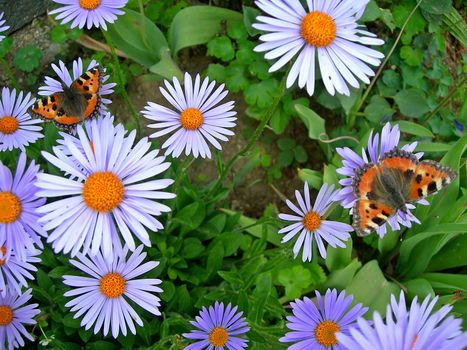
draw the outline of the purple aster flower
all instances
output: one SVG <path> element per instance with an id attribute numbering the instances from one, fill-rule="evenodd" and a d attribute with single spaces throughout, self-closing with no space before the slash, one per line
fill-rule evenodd
<path id="1" fill-rule="evenodd" d="M 201 350 L 206 349 L 211 350 L 215 349 L 220 350 L 226 349 L 231 350 L 239 350 L 247 347 L 248 340 L 238 337 L 240 335 L 250 331 L 245 317 L 241 317 L 244 312 L 237 312 L 238 306 L 233 307 L 230 303 L 225 307 L 223 303 L 215 302 L 214 306 L 209 306 L 209 308 L 203 307 L 200 312 L 200 316 L 196 316 L 196 321 L 190 321 L 191 325 L 199 329 L 193 330 L 189 333 L 184 333 L 183 336 L 189 339 L 194 339 L 198 341 L 185 347 L 185 350 Z"/>
<path id="2" fill-rule="evenodd" d="M 42 138 L 44 134 L 40 133 L 43 127 L 35 125 L 42 122 L 36 119 L 32 119 L 26 110 L 34 103 L 35 99 L 31 97 L 30 93 L 23 97 L 22 90 L 16 97 L 16 89 L 10 90 L 4 86 L 2 93 L 0 104 L 0 151 L 11 150 L 17 148 L 24 152 L 29 143 L 34 143 L 38 138 Z"/>
<path id="3" fill-rule="evenodd" d="M 73 61 L 72 76 L 70 73 L 64 63 L 60 59 L 59 66 L 52 64 L 51 66 L 61 81 L 57 80 L 48 76 L 44 77 L 44 86 L 39 87 L 38 95 L 47 96 L 58 93 L 63 92 L 63 86 L 70 87 L 75 80 L 76 80 L 87 71 L 98 66 L 98 63 L 93 59 L 85 70 L 83 68 L 83 63 L 81 58 Z M 101 80 L 101 84 L 98 91 L 99 101 L 99 114 L 104 116 L 107 112 L 107 105 L 113 102 L 103 96 L 111 94 L 114 92 L 113 87 L 115 87 L 117 83 L 104 83 L 109 79 L 109 75 L 104 75 Z M 103 69 L 104 73 L 106 70 L 104 67 Z"/>
<path id="4" fill-rule="evenodd" d="M 51 14 L 58 14 L 55 19 L 62 20 L 60 24 L 65 24 L 71 22 L 70 28 L 83 28 L 85 25 L 89 31 L 93 26 L 97 28 L 101 27 L 102 29 L 107 30 L 106 22 L 110 23 L 114 23 L 118 16 L 125 13 L 119 9 L 124 7 L 129 0 L 52 0 L 56 3 L 66 5 L 49 12 Z"/>
<path id="5" fill-rule="evenodd" d="M 344 223 L 326 220 L 324 219 L 329 208 L 335 202 L 335 198 L 339 190 L 334 191 L 334 185 L 324 184 L 321 188 L 313 205 L 311 204 L 309 187 L 307 182 L 304 183 L 304 199 L 298 190 L 294 191 L 299 206 L 298 207 L 289 200 L 286 201 L 287 205 L 296 215 L 284 214 L 279 214 L 279 218 L 293 223 L 280 230 L 279 233 L 285 235 L 282 239 L 282 243 L 287 242 L 299 234 L 293 249 L 295 259 L 303 245 L 302 261 L 311 261 L 312 257 L 312 250 L 313 238 L 316 241 L 321 257 L 326 259 L 326 249 L 323 240 L 333 247 L 338 246 L 344 248 L 345 244 L 343 242 L 348 240 L 350 236 L 349 232 L 353 231 L 352 226 Z"/>
<path id="6" fill-rule="evenodd" d="M 336 197 L 336 201 L 340 201 L 343 208 L 352 208 L 357 199 L 353 191 L 352 183 L 357 170 L 366 164 L 371 163 L 377 164 L 383 155 L 397 147 L 400 137 L 400 132 L 397 124 L 392 127 L 388 122 L 383 128 L 381 134 L 377 133 L 373 136 L 373 130 L 370 134 L 367 150 L 362 149 L 362 157 L 347 147 L 335 149 L 343 159 L 343 167 L 336 169 L 338 173 L 347 177 L 338 181 L 343 187 Z M 399 209 L 396 214 L 389 218 L 387 222 L 393 230 L 399 230 L 401 226 L 411 227 L 413 222 L 420 223 L 418 219 L 409 211 L 416 207 L 412 204 L 408 203 L 406 206 L 406 211 Z M 400 148 L 408 152 L 413 152 L 417 145 L 417 141 Z M 386 233 L 386 225 L 382 225 L 376 229 L 377 234 L 382 238 Z M 423 205 L 428 205 L 427 201 L 423 199 L 417 202 Z M 419 159 L 422 157 L 423 153 L 419 152 L 414 155 Z"/>
<path id="7" fill-rule="evenodd" d="M 35 184 L 39 169 L 39 166 L 32 161 L 26 170 L 26 153 L 21 153 L 18 160 L 16 171 L 14 177 L 9 169 L 0 162 L 0 247 L 5 247 L 5 258 L 8 259 L 13 251 L 19 260 L 26 261 L 27 251 L 31 252 L 34 251 L 34 244 L 42 248 L 43 246 L 39 236 L 47 236 L 46 232 L 38 221 L 41 215 L 36 212 L 36 208 L 43 206 L 45 202 L 45 198 L 38 198 Z"/>
<path id="8" fill-rule="evenodd" d="M 45 197 L 63 197 L 40 208 L 37 211 L 45 215 L 39 220 L 45 223 L 44 230 L 52 230 L 47 242 L 53 242 L 53 247 L 56 252 L 71 253 L 73 257 L 81 248 L 84 255 L 91 247 L 91 254 L 95 255 L 101 247 L 105 257 L 111 257 L 113 249 L 122 250 L 120 235 L 131 250 L 135 249 L 134 236 L 147 246 L 151 245 L 148 233 L 145 227 L 152 231 L 157 231 L 164 226 L 153 217 L 171 210 L 168 206 L 158 203 L 153 199 L 170 199 L 176 197 L 172 193 L 159 191 L 174 183 L 172 179 L 154 179 L 155 176 L 165 171 L 170 165 L 163 156 L 158 156 L 158 150 L 150 150 L 151 144 L 146 137 L 134 145 L 136 133 L 134 129 L 127 137 L 124 127 L 120 126 L 115 127 L 108 122 L 106 129 L 100 128 L 103 122 L 92 120 L 86 131 L 83 127 L 77 127 L 77 138 L 71 135 L 65 135 L 61 145 L 53 148 L 54 154 L 42 152 L 45 159 L 69 175 L 63 177 L 47 174 L 39 174 L 36 186 L 41 189 L 38 194 Z"/>
<path id="9" fill-rule="evenodd" d="M 41 259 L 37 257 L 42 251 L 34 249 L 32 251 L 24 250 L 24 259 L 22 260 L 17 257 L 13 250 L 8 258 L 6 256 L 6 247 L 2 245 L 0 257 L 0 288 L 1 294 L 5 295 L 8 286 L 14 289 L 19 295 L 21 292 L 21 286 L 27 287 L 28 283 L 26 279 L 33 280 L 34 276 L 30 272 L 36 272 L 37 268 L 33 264 L 41 261 Z"/>
<path id="10" fill-rule="evenodd" d="M 3 21 L 4 12 L 1 12 L 0 15 L 0 33 L 4 32 L 10 28 L 10 26 L 4 26 L 4 25 L 6 21 L 4 19 Z M 0 35 L 0 43 L 5 37 L 4 35 Z"/>
<path id="11" fill-rule="evenodd" d="M 74 319 L 84 315 L 80 325 L 87 330 L 94 325 L 94 335 L 103 327 L 103 335 L 107 335 L 110 328 L 113 337 L 117 338 L 120 332 L 126 337 L 128 327 L 131 333 L 136 334 L 134 322 L 139 326 L 143 326 L 143 322 L 128 301 L 130 300 L 147 311 L 157 316 L 161 315 L 159 308 L 159 297 L 155 296 L 154 292 L 161 293 L 162 289 L 156 286 L 162 282 L 158 279 L 134 279 L 137 277 L 155 268 L 160 262 L 152 261 L 141 264 L 147 254 L 142 252 L 143 246 L 141 245 L 126 259 L 128 248 L 124 248 L 121 254 L 115 254 L 110 261 L 104 258 L 100 252 L 91 259 L 82 254 L 77 254 L 78 260 L 70 260 L 71 264 L 88 275 L 89 277 L 65 275 L 63 283 L 74 288 L 64 294 L 65 297 L 75 297 L 64 306 L 71 307 L 71 312 L 76 312 Z"/>
<path id="12" fill-rule="evenodd" d="M 356 324 L 357 319 L 366 313 L 368 309 L 360 304 L 350 307 L 353 299 L 352 295 L 345 297 L 345 290 L 338 294 L 335 289 L 332 290 L 328 289 L 323 299 L 320 293 L 316 290 L 317 306 L 310 299 L 306 297 L 302 300 L 298 299 L 291 303 L 292 309 L 294 316 L 287 316 L 288 323 L 285 325 L 291 330 L 284 337 L 280 338 L 280 342 L 294 342 L 295 344 L 289 347 L 290 350 L 300 350 L 304 349 L 311 350 L 333 350 L 342 349 L 340 342 L 336 337 L 336 333 L 349 334 L 349 329 Z"/>
<path id="13" fill-rule="evenodd" d="M 384 55 L 363 45 L 381 45 L 385 42 L 363 28 L 357 22 L 361 16 L 369 0 L 333 0 L 307 0 L 308 12 L 303 6 L 299 0 L 257 0 L 255 4 L 269 16 L 258 16 L 257 20 L 263 23 L 257 23 L 252 26 L 268 33 L 260 36 L 260 40 L 264 42 L 256 47 L 255 51 L 266 52 L 265 59 L 279 59 L 270 67 L 269 72 L 275 72 L 297 56 L 287 77 L 286 86 L 291 87 L 297 79 L 299 88 L 306 87 L 310 97 L 315 91 L 315 66 L 318 64 L 323 82 L 329 94 L 333 95 L 337 92 L 346 95 L 350 94 L 347 84 L 355 88 L 359 88 L 358 78 L 368 85 L 369 77 L 374 76 L 374 72 L 367 64 L 379 66 Z"/>
<path id="14" fill-rule="evenodd" d="M 33 325 L 37 323 L 33 318 L 41 312 L 37 308 L 39 304 L 31 304 L 23 306 L 32 296 L 30 288 L 24 294 L 18 293 L 14 288 L 8 288 L 6 294 L 0 296 L 0 348 L 11 350 L 20 347 L 24 347 L 25 343 L 23 337 L 31 341 L 35 340 L 27 331 L 23 325 Z"/>
<path id="15" fill-rule="evenodd" d="M 387 307 L 385 323 L 378 311 L 373 314 L 373 323 L 362 318 L 358 319 L 358 327 L 352 328 L 348 332 L 337 333 L 337 339 L 345 349 L 354 350 L 372 350 L 376 349 L 393 350 L 464 350 L 467 346 L 467 332 L 462 332 L 462 320 L 447 315 L 452 310 L 452 305 L 444 305 L 438 311 L 431 313 L 439 297 L 433 298 L 430 303 L 430 296 L 426 297 L 420 306 L 415 296 L 409 311 L 407 308 L 403 292 L 401 291 L 399 303 L 398 304 L 393 294 L 391 298 L 391 302 Z"/>
<path id="16" fill-rule="evenodd" d="M 209 83 L 209 79 L 205 78 L 202 83 L 199 75 L 197 75 L 193 84 L 191 76 L 185 72 L 184 87 L 184 92 L 177 78 L 173 77 L 173 87 L 168 81 L 164 81 L 166 88 L 160 88 L 161 93 L 176 110 L 172 110 L 163 106 L 150 102 L 142 112 L 145 117 L 156 122 L 147 126 L 151 128 L 163 129 L 154 133 L 149 137 L 158 137 L 174 132 L 161 147 L 166 149 L 166 155 L 171 154 L 177 158 L 185 148 L 185 155 L 192 153 L 195 158 L 199 156 L 210 158 L 211 154 L 207 141 L 221 151 L 221 144 L 216 140 L 228 141 L 227 136 L 235 135 L 229 128 L 235 127 L 236 112 L 232 111 L 235 102 L 231 101 L 218 105 L 220 101 L 225 98 L 228 92 L 224 91 L 224 84 L 220 85 L 214 92 L 215 81 Z"/>

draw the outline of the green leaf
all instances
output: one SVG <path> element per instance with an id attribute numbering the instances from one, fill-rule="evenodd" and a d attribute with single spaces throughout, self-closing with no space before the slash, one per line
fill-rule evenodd
<path id="1" fill-rule="evenodd" d="M 330 273 L 326 282 L 324 286 L 326 288 L 336 288 L 342 290 L 346 288 L 350 284 L 354 277 L 357 271 L 363 265 L 357 260 L 359 259 L 355 259 L 342 269 L 335 270 Z"/>
<path id="2" fill-rule="evenodd" d="M 288 299 L 294 299 L 300 297 L 303 291 L 307 288 L 315 284 L 315 281 L 313 281 L 311 272 L 303 266 L 295 266 L 293 267 L 280 270 L 278 274 L 278 281 L 281 285 L 285 287 L 285 294 Z"/>
<path id="3" fill-rule="evenodd" d="M 238 12 L 222 8 L 211 6 L 190 6 L 179 11 L 174 18 L 168 32 L 168 36 L 171 50 L 175 56 L 180 49 L 201 44 L 205 44 L 218 34 L 223 32 L 223 27 L 243 22 L 243 16 Z"/>
<path id="4" fill-rule="evenodd" d="M 467 25 L 464 19 L 460 13 L 456 9 L 452 8 L 451 12 L 444 14 L 443 19 L 444 24 L 449 28 L 449 32 L 457 39 L 458 39 L 465 48 L 467 45 Z"/>
<path id="5" fill-rule="evenodd" d="M 424 95 L 423 96 L 423 92 L 417 89 L 407 89 L 399 92 L 394 97 L 395 101 L 399 108 L 401 113 L 409 117 L 419 118 L 429 111 L 431 110 Z"/>
<path id="6" fill-rule="evenodd" d="M 256 8 L 251 7 L 247 6 L 243 6 L 243 21 L 246 28 L 250 36 L 255 36 L 262 33 L 262 32 L 256 29 L 251 25 L 256 22 L 256 17 L 262 13 Z"/>
<path id="7" fill-rule="evenodd" d="M 299 145 L 298 146 L 294 148 L 294 152 L 295 160 L 299 163 L 303 163 L 307 162 L 308 158 L 306 151 L 303 146 Z"/>
<path id="8" fill-rule="evenodd" d="M 350 88 L 350 94 L 349 96 L 338 94 L 337 93 L 337 98 L 341 104 L 342 107 L 346 115 L 348 116 L 355 106 L 359 100 L 361 95 L 362 89 L 356 89 L 352 88 L 351 90 Z"/>
<path id="9" fill-rule="evenodd" d="M 448 243 L 444 246 L 440 252 L 433 256 L 427 269 L 427 271 L 439 271 L 447 269 L 466 266 L 467 264 L 467 233 L 464 233 L 453 239 Z M 466 229 L 467 231 L 467 224 Z"/>
<path id="10" fill-rule="evenodd" d="M 412 66 L 417 67 L 421 65 L 424 57 L 424 52 L 410 46 L 403 46 L 400 50 L 400 57 L 405 60 L 408 65 Z"/>
<path id="11" fill-rule="evenodd" d="M 280 138 L 277 142 L 277 144 L 280 150 L 284 151 L 291 150 L 296 146 L 296 142 L 294 139 L 288 138 Z"/>
<path id="12" fill-rule="evenodd" d="M 208 42 L 208 54 L 224 61 L 228 61 L 232 60 L 235 56 L 235 51 L 232 43 L 229 37 L 223 36 L 215 37 Z"/>
<path id="13" fill-rule="evenodd" d="M 80 319 L 78 318 L 73 318 L 74 315 L 69 313 L 68 313 L 64 315 L 63 322 L 64 326 L 75 329 L 80 328 Z"/>
<path id="14" fill-rule="evenodd" d="M 124 15 L 119 16 L 115 23 L 109 27 L 107 32 L 114 44 L 130 58 L 136 62 L 149 68 L 154 66 L 161 59 L 161 55 L 168 46 L 168 44 L 163 34 L 157 26 L 150 20 L 146 17 L 142 17 L 141 14 L 132 10 L 126 9 Z"/>
<path id="15" fill-rule="evenodd" d="M 417 279 L 413 279 L 402 283 L 404 284 L 404 285 L 407 289 L 407 293 L 409 298 L 412 299 L 417 295 L 420 300 L 422 299 L 429 295 L 431 295 L 435 294 L 431 285 L 426 279 L 418 278 Z"/>
<path id="16" fill-rule="evenodd" d="M 453 8 L 451 4 L 453 2 L 450 0 L 423 0 L 420 5 L 420 8 L 432 14 L 436 14 L 438 15 L 445 14 L 451 12 Z"/>
<path id="17" fill-rule="evenodd" d="M 359 302 L 370 308 L 367 314 L 370 318 L 374 311 L 378 311 L 384 318 L 386 312 L 386 308 L 392 294 L 399 295 L 400 288 L 397 285 L 386 280 L 376 260 L 372 260 L 362 267 L 355 276 L 346 289 L 346 293 L 354 295 L 354 304 Z"/>
<path id="18" fill-rule="evenodd" d="M 39 66 L 42 55 L 42 51 L 34 45 L 31 45 L 18 49 L 14 57 L 13 62 L 16 67 L 26 72 L 32 72 L 35 68 Z"/>
<path id="19" fill-rule="evenodd" d="M 309 108 L 301 104 L 295 104 L 295 108 L 300 118 L 306 126 L 308 130 L 308 135 L 310 139 L 320 140 L 324 136 L 326 135 L 325 124 L 325 120 L 322 118 L 315 112 Z"/>
<path id="20" fill-rule="evenodd" d="M 186 238 L 184 239 L 181 253 L 180 253 L 183 258 L 188 259 L 192 259 L 197 257 L 201 255 L 205 248 L 200 240 L 196 238 L 190 237 L 191 238 Z"/>
<path id="21" fill-rule="evenodd" d="M 350 238 L 346 243 L 346 247 L 344 248 L 338 247 L 334 248 L 328 245 L 327 250 L 327 255 L 325 260 L 325 264 L 330 272 L 343 268 L 349 264 L 352 260 L 351 256 L 352 254 L 352 241 Z"/>
<path id="22" fill-rule="evenodd" d="M 318 189 L 320 188 L 323 182 L 322 177 L 322 173 L 319 171 L 317 171 L 309 169 L 298 169 L 298 175 L 301 180 L 304 181 L 308 182 L 308 183 L 311 188 Z"/>
<path id="23" fill-rule="evenodd" d="M 417 152 L 437 152 L 444 153 L 452 149 L 452 145 L 444 143 L 436 142 L 418 142 L 416 149 Z"/>
<path id="24" fill-rule="evenodd" d="M 400 131 L 414 135 L 424 137 L 428 137 L 433 138 L 434 136 L 432 132 L 430 130 L 419 124 L 408 121 L 399 121 L 395 123 L 392 124 L 398 124 L 399 126 Z"/>
<path id="25" fill-rule="evenodd" d="M 375 21 L 377 19 L 381 17 L 381 10 L 378 6 L 376 2 L 377 1 L 371 0 L 366 6 L 365 10 L 360 20 L 363 22 Z"/>
<path id="26" fill-rule="evenodd" d="M 291 165 L 294 159 L 294 157 L 293 153 L 289 151 L 284 151 L 286 152 L 281 152 L 277 158 L 277 163 L 282 167 L 287 167 Z"/>
<path id="27" fill-rule="evenodd" d="M 0 58 L 1 58 L 5 57 L 7 53 L 11 52 L 11 47 L 13 43 L 13 39 L 10 37 L 6 37 L 1 41 L 0 42 Z"/>
<path id="28" fill-rule="evenodd" d="M 167 47 L 163 47 L 160 51 L 160 60 L 149 68 L 150 71 L 161 76 L 162 77 L 167 79 L 171 79 L 175 77 L 182 81 L 183 77 L 183 73 L 174 61 L 170 55 L 170 51 Z"/>
<path id="29" fill-rule="evenodd" d="M 379 123 L 386 115 L 392 116 L 395 111 L 391 107 L 387 101 L 387 100 L 382 97 L 378 95 L 374 95 L 371 99 L 369 104 L 365 107 L 364 114 L 366 118 L 370 121 L 374 123 Z"/>
<path id="30" fill-rule="evenodd" d="M 467 292 L 467 275 L 458 273 L 457 274 L 437 273 L 426 273 L 420 276 L 420 277 L 425 279 L 430 282 L 430 283 L 437 292 L 440 293 L 452 294 L 454 291 L 459 290 L 463 291 L 464 293 Z"/>
<path id="31" fill-rule="evenodd" d="M 250 105 L 255 105 L 261 108 L 266 108 L 272 104 L 277 93 L 278 87 L 278 81 L 275 79 L 269 78 L 271 79 L 265 80 L 255 84 L 251 84 L 245 89 L 244 93 L 245 101 Z"/>

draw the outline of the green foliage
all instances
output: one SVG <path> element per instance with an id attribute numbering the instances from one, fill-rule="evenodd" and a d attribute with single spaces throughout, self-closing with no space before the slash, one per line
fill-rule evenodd
<path id="1" fill-rule="evenodd" d="M 15 66 L 23 71 L 27 72 L 31 72 L 39 66 L 42 57 L 42 53 L 40 49 L 33 45 L 28 46 L 23 48 L 18 49 L 14 57 L 13 62 Z"/>

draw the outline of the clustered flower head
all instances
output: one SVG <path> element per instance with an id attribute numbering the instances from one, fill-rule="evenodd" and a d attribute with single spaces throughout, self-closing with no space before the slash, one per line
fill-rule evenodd
<path id="1" fill-rule="evenodd" d="M 363 29 L 357 23 L 363 12 L 369 0 L 358 1 L 352 0 L 307 0 L 307 11 L 298 0 L 259 0 L 254 3 L 269 16 L 257 16 L 259 23 L 252 25 L 258 29 L 269 33 L 260 36 L 262 43 L 256 47 L 255 51 L 266 52 L 265 59 L 278 59 L 268 71 L 275 72 L 297 56 L 287 76 L 286 86 L 291 87 L 297 79 L 299 88 L 305 87 L 309 95 L 313 95 L 315 88 L 315 66 L 319 66 L 322 81 L 329 94 L 334 95 L 336 91 L 340 94 L 349 95 L 350 91 L 347 84 L 355 88 L 360 87 L 357 78 L 367 84 L 374 72 L 368 65 L 379 66 L 384 55 L 380 52 L 369 48 L 364 45 L 382 45 L 384 41 L 375 37 L 375 35 Z"/>
<path id="2" fill-rule="evenodd" d="M 303 246 L 302 262 L 311 261 L 313 241 L 315 241 L 320 255 L 325 259 L 327 255 L 324 241 L 333 247 L 345 248 L 345 243 L 350 237 L 350 232 L 354 229 L 349 225 L 338 221 L 325 220 L 327 212 L 335 201 L 336 196 L 339 190 L 334 190 L 334 185 L 329 185 L 325 183 L 321 188 L 313 205 L 311 203 L 309 186 L 307 182 L 304 183 L 304 197 L 296 190 L 295 194 L 298 206 L 293 203 L 289 200 L 286 201 L 287 206 L 294 212 L 294 215 L 279 213 L 279 218 L 293 223 L 278 231 L 281 234 L 286 234 L 282 239 L 282 243 L 288 242 L 293 238 L 298 235 L 293 249 L 294 257 L 296 257 Z"/>
<path id="3" fill-rule="evenodd" d="M 71 21 L 70 28 L 82 28 L 86 25 L 88 30 L 93 27 L 100 28 L 107 30 L 107 23 L 114 23 L 118 16 L 124 14 L 124 11 L 119 10 L 125 6 L 128 0 L 53 0 L 54 2 L 65 6 L 59 7 L 54 10 L 49 12 L 51 14 L 57 14 L 56 19 L 61 20 L 61 24 L 67 24 Z"/>

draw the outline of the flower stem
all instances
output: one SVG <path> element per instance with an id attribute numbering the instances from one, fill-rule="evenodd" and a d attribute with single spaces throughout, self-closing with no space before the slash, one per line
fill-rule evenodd
<path id="1" fill-rule="evenodd" d="M 0 63 L 3 67 L 5 70 L 8 77 L 11 82 L 12 87 L 16 89 L 18 88 L 17 82 L 9 67 L 8 63 L 6 61 L 3 57 L 0 57 Z"/>
<path id="2" fill-rule="evenodd" d="M 230 159 L 227 163 L 223 170 L 220 174 L 216 182 L 206 196 L 208 199 L 212 195 L 216 193 L 222 185 L 226 177 L 230 171 L 235 162 L 240 158 L 246 155 L 258 140 L 262 134 L 272 116 L 275 112 L 277 108 L 285 90 L 286 81 L 288 70 L 284 75 L 280 85 L 278 94 L 276 95 L 270 108 L 266 113 L 261 120 L 254 133 L 248 141 L 247 145 L 234 155 Z"/>
<path id="3" fill-rule="evenodd" d="M 124 85 L 124 81 L 120 64 L 118 57 L 115 50 L 115 47 L 110 37 L 106 31 L 102 30 L 103 35 L 110 49 L 114 64 L 115 74 L 116 72 L 117 84 L 119 85 L 121 94 L 125 102 L 130 110 L 131 115 L 135 124 L 138 137 L 141 136 L 141 123 L 139 113 L 137 112 L 128 95 L 126 89 Z"/>
<path id="4" fill-rule="evenodd" d="M 377 71 L 370 84 L 362 97 L 353 113 L 351 113 L 349 123 L 349 127 L 352 128 L 355 124 L 357 113 L 359 112 L 368 96 L 382 72 L 385 66 L 392 55 L 400 40 L 404 31 L 410 20 L 412 16 L 413 16 L 423 0 L 419 0 L 414 8 L 408 16 L 403 24 L 399 33 L 394 43 L 389 52 L 380 66 Z"/>

